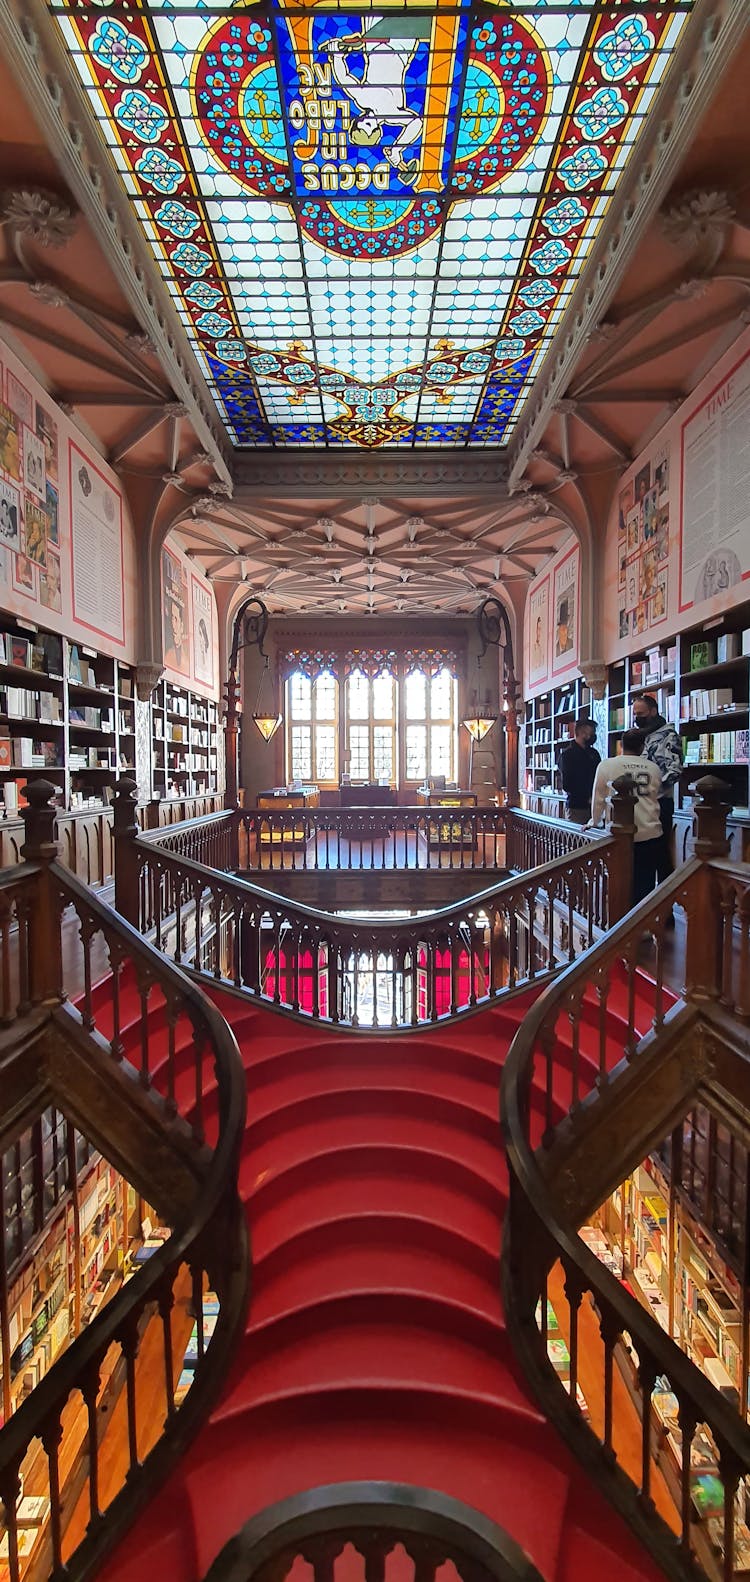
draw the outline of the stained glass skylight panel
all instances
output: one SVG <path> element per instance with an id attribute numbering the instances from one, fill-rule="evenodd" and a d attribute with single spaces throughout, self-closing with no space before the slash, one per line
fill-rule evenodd
<path id="1" fill-rule="evenodd" d="M 691 11 L 693 0 L 405 0 L 389 7 L 324 0 L 49 0 L 139 221 L 170 290 L 229 434 L 239 446 L 481 446 L 507 444 Z"/>

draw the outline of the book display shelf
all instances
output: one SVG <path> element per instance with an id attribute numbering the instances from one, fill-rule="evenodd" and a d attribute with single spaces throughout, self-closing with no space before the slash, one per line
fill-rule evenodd
<path id="1" fill-rule="evenodd" d="M 220 727 L 216 702 L 163 679 L 152 694 L 151 707 L 152 739 L 152 784 L 154 797 L 162 799 L 179 798 L 206 795 L 217 791 L 219 776 L 219 743 Z"/>
<path id="2" fill-rule="evenodd" d="M 591 1248 L 625 1284 L 734 1407 L 748 1417 L 748 1324 L 750 1320 L 750 1294 L 743 1275 L 747 1206 L 747 1150 L 733 1134 L 703 1106 L 696 1106 L 658 1156 L 652 1156 L 611 1196 L 581 1233 Z M 720 1575 L 723 1558 L 723 1485 L 720 1481 L 717 1450 L 708 1432 L 699 1427 L 691 1447 L 691 1495 L 694 1517 L 701 1534 L 701 1557 L 708 1575 Z M 678 1419 L 678 1403 L 666 1379 L 660 1379 L 652 1396 L 651 1449 L 679 1509 L 682 1472 L 682 1440 Z M 750 1571 L 750 1488 L 739 1487 L 736 1516 L 737 1572 Z M 636 1360 L 626 1335 L 617 1350 L 618 1363 L 635 1405 L 641 1410 Z"/>
<path id="3" fill-rule="evenodd" d="M 529 811 L 564 817 L 565 803 L 560 776 L 560 752 L 572 739 L 576 719 L 589 717 L 591 713 L 591 692 L 581 677 L 538 696 L 527 703 L 524 737 L 525 760 L 520 778 L 524 793 L 524 804 Z"/>
<path id="4" fill-rule="evenodd" d="M 112 788 L 119 775 L 135 768 L 135 725 L 134 682 L 132 667 L 64 637 L 5 615 L 0 619 L 0 792 L 7 816 L 13 816 L 23 803 L 25 782 L 32 776 L 46 777 L 59 788 L 59 806 L 68 809 L 103 806 L 111 802 Z"/>
<path id="5" fill-rule="evenodd" d="M 57 1109 L 49 1108 L 3 1153 L 1 1192 L 5 1264 L 7 1271 L 6 1294 L 0 1296 L 0 1399 L 3 1420 L 13 1413 L 41 1379 L 67 1344 L 96 1314 L 117 1286 L 136 1205 L 134 1191 Z"/>

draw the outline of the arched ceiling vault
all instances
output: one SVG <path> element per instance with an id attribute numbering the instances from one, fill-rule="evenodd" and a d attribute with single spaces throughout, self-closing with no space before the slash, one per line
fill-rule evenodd
<path id="1" fill-rule="evenodd" d="M 652 170 L 642 225 L 631 222 L 625 268 L 584 273 L 578 343 L 543 370 L 510 456 L 500 450 L 410 455 L 231 454 L 180 324 L 152 263 L 119 212 L 106 154 L 100 152 L 100 180 L 93 183 L 88 165 L 92 128 L 74 119 L 75 92 L 57 58 L 51 84 L 37 77 L 36 93 L 14 47 L 24 17 L 32 16 L 44 49 L 48 47 L 42 0 L 23 7 L 0 0 L 0 20 L 8 46 L 0 65 L 0 330 L 121 475 L 138 529 L 176 522 L 188 553 L 222 591 L 237 585 L 261 593 L 274 613 L 459 615 L 503 588 L 516 606 L 525 585 L 571 529 L 600 538 L 619 474 L 748 321 L 750 303 L 750 126 L 745 104 L 750 55 L 747 6 L 742 30 L 732 0 L 697 0 L 696 13 L 730 25 L 733 54 L 707 72 L 689 124 L 688 105 L 679 103 L 680 157 L 670 148 L 667 189 L 653 199 L 661 175 Z M 76 126 L 83 126 L 79 142 L 80 180 L 70 151 Z"/>

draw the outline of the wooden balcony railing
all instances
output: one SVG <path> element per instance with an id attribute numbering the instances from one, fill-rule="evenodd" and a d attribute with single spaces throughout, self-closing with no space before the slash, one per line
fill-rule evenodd
<path id="1" fill-rule="evenodd" d="M 709 777 L 698 783 L 696 856 L 606 936 L 587 957 L 563 972 L 534 1005 L 515 1039 L 503 1073 L 501 1108 L 511 1179 L 503 1268 L 506 1315 L 524 1365 L 545 1409 L 587 1467 L 672 1578 L 735 1577 L 734 1539 L 738 1489 L 750 1470 L 750 1434 L 742 1402 L 740 1412 L 727 1402 L 635 1297 L 600 1262 L 577 1235 L 577 1228 L 684 1117 L 700 1092 L 745 1095 L 750 1044 L 750 869 L 726 860 L 724 787 Z M 657 1378 L 678 1400 L 683 1469 L 673 1525 L 656 1512 L 651 1458 L 658 1433 L 651 1400 Z M 691 1445 L 698 1425 L 706 1427 L 716 1448 L 723 1491 L 723 1558 L 708 1553 L 703 1527 L 692 1518 Z M 633 1464 L 618 1418 L 614 1384 L 615 1352 L 623 1336 L 636 1357 L 642 1446 Z M 663 972 L 665 929 L 675 901 L 686 910 L 685 990 L 681 1001 L 667 1009 Z M 601 1344 L 592 1348 L 590 1321 L 585 1365 L 598 1374 L 597 1396 L 604 1404 L 598 1421 L 586 1422 L 578 1400 L 581 1313 L 593 1302 Z M 570 1381 L 561 1383 L 547 1354 L 548 1295 L 553 1289 L 564 1308 L 561 1327 L 569 1326 Z M 616 996 L 626 1022 L 622 1057 L 613 1068 L 607 1046 L 607 1005 Z M 645 932 L 656 940 L 654 980 L 638 972 L 638 953 Z M 531 1095 L 542 1093 L 541 1114 Z"/>
<path id="2" fill-rule="evenodd" d="M 39 781 L 29 785 L 24 862 L 0 875 L 0 1022 L 16 1039 L 5 1043 L 2 1133 L 51 1102 L 71 1118 L 177 1230 L 64 1351 L 0 1431 L 0 1488 L 9 1582 L 20 1582 L 17 1506 L 23 1477 L 27 1493 L 41 1491 L 49 1498 L 49 1517 L 33 1558 L 36 1577 L 91 1576 L 109 1545 L 129 1529 L 138 1506 L 172 1465 L 204 1417 L 222 1378 L 242 1314 L 249 1270 L 243 1220 L 236 1190 L 237 1164 L 245 1110 L 245 1078 L 233 1034 L 201 991 L 58 862 L 52 785 Z M 196 1318 L 200 1350 L 194 1380 L 181 1406 L 174 1401 L 183 1348 L 175 1328 L 177 1301 Z M 203 1343 L 203 1303 L 208 1289 L 218 1298 L 219 1316 L 210 1346 Z M 215 1103 L 203 1110 L 210 1075 L 215 1080 Z M 97 993 L 96 978 L 111 973 L 107 994 Z M 6 1366 L 10 1355 L 8 1333 L 2 1335 Z M 0 1279 L 5 1277 L 0 1236 Z"/>
<path id="3" fill-rule="evenodd" d="M 586 849 L 602 832 L 588 832 L 563 820 L 540 817 L 506 806 L 498 808 L 403 807 L 374 809 L 349 809 L 233 810 L 155 830 L 143 837 L 160 849 L 207 866 L 248 875 L 259 873 L 352 871 L 453 870 L 487 873 L 510 870 L 520 873 Z M 123 777 L 120 788 L 131 784 Z"/>
<path id="4" fill-rule="evenodd" d="M 578 849 L 419 919 L 412 916 L 373 919 L 326 915 L 206 864 L 209 852 L 226 847 L 228 824 L 220 818 L 164 837 L 140 837 L 134 814 L 134 787 L 121 780 L 115 805 L 116 901 L 119 910 L 164 953 L 199 976 L 293 1011 L 336 1023 L 386 1028 L 430 1023 L 546 979 L 590 945 L 629 906 L 632 868 L 633 794 L 629 781 L 620 786 L 611 833 L 594 840 L 578 839 Z M 185 856 L 186 847 L 203 859 Z"/>
<path id="5" fill-rule="evenodd" d="M 316 1578 L 335 1576 L 335 1562 L 348 1545 L 356 1552 L 357 1574 L 382 1579 L 401 1574 L 400 1551 L 404 1551 L 420 1582 L 435 1582 L 445 1565 L 463 1582 L 542 1582 L 541 1574 L 511 1537 L 479 1512 L 446 1495 L 408 1485 L 374 1482 L 323 1486 L 286 1499 L 258 1514 L 233 1538 L 212 1564 L 205 1582 L 286 1582 L 297 1562 L 304 1559 Z M 395 1565 L 388 1564 L 392 1553 Z"/>

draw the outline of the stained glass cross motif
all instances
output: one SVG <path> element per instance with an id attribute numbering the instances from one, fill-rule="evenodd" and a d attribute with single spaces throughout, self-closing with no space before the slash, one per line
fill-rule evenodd
<path id="1" fill-rule="evenodd" d="M 238 447 L 477 447 L 507 445 L 608 210 L 692 10 L 693 0 L 412 0 L 380 9 L 362 0 L 82 0 L 48 0 L 137 219 L 176 305 L 229 435 Z"/>

